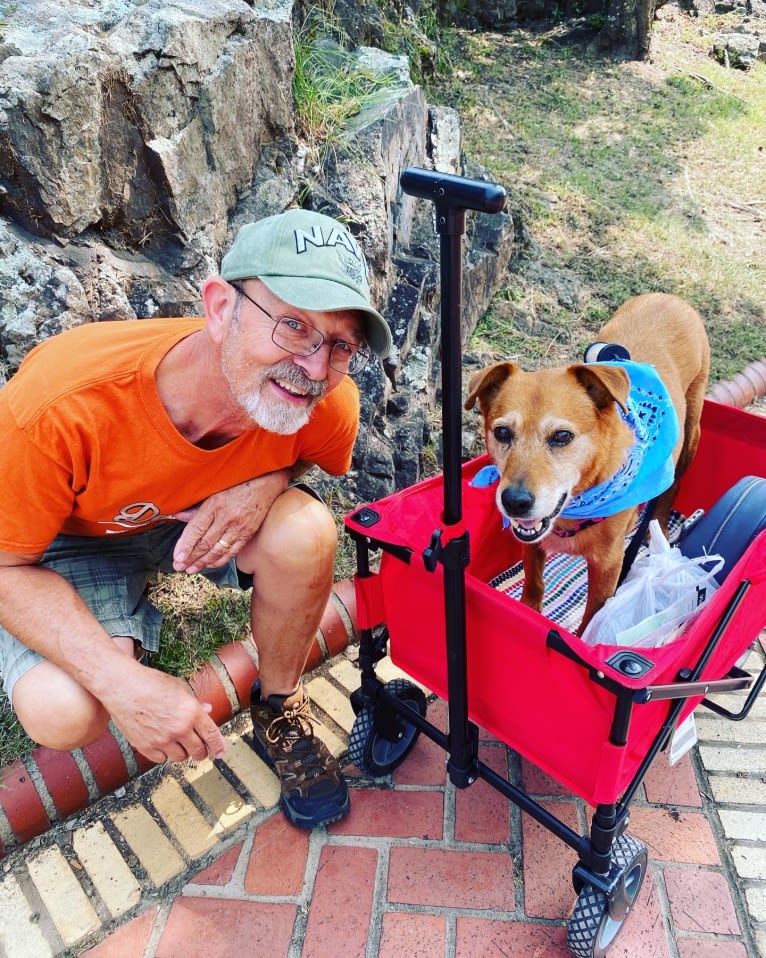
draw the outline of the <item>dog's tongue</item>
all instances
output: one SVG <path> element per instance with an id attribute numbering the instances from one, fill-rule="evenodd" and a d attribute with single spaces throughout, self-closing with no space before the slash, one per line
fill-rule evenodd
<path id="1" fill-rule="evenodd" d="M 542 524 L 542 520 L 536 520 L 532 521 L 526 520 L 514 520 L 514 523 L 516 526 L 526 530 L 533 530 Z"/>

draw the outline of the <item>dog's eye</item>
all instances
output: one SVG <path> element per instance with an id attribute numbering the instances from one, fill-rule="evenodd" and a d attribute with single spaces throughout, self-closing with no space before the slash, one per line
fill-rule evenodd
<path id="1" fill-rule="evenodd" d="M 572 442 L 574 438 L 574 434 L 567 430 L 558 430 L 553 433 L 549 439 L 549 445 L 552 447 L 562 447 L 566 446 Z"/>
<path id="2" fill-rule="evenodd" d="M 503 444 L 510 445 L 513 441 L 514 437 L 512 431 L 506 426 L 496 426 L 493 431 L 494 438 L 499 442 Z"/>

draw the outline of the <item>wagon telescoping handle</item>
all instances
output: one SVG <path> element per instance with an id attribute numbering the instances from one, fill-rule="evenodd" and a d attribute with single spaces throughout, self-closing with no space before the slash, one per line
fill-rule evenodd
<path id="1" fill-rule="evenodd" d="M 416 168 L 407 168 L 401 173 L 400 184 L 405 193 L 433 201 L 436 215 L 436 231 L 440 238 L 442 398 L 444 506 L 443 523 L 454 527 L 461 521 L 462 383 L 461 369 L 462 241 L 468 209 L 488 213 L 499 213 L 505 205 L 506 190 L 494 184 Z M 466 787 L 477 777 L 478 729 L 468 718 L 465 573 L 470 557 L 468 532 L 456 530 L 446 543 L 442 542 L 441 531 L 437 529 L 423 558 L 427 568 L 434 572 L 437 561 L 443 565 L 449 716 L 449 752 L 448 769 L 451 781 L 458 787 Z"/>
<path id="2" fill-rule="evenodd" d="M 497 184 L 411 167 L 402 172 L 400 182 L 403 192 L 435 203 L 436 231 L 440 238 L 442 399 L 443 464 L 444 486 L 444 523 L 452 526 L 461 521 L 462 385 L 461 324 L 462 302 L 462 236 L 465 232 L 466 209 L 488 213 L 497 213 L 503 210 L 506 199 L 506 190 Z"/>
<path id="3" fill-rule="evenodd" d="M 405 193 L 424 199 L 429 199 L 438 205 L 443 203 L 446 207 L 468 209 L 481 212 L 491 213 L 500 212 L 504 208 L 506 196 L 505 189 L 496 184 L 418 168 L 406 168 L 402 173 L 400 179 L 401 187 Z"/>

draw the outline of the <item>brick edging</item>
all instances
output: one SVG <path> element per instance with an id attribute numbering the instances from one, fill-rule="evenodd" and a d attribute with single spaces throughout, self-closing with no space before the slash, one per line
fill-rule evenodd
<path id="1" fill-rule="evenodd" d="M 134 749 L 114 726 L 92 744 L 72 752 L 52 750 L 41 746 L 0 770 L 0 857 L 45 832 L 52 824 L 80 811 L 155 765 Z M 219 727 L 248 706 L 250 689 L 258 674 L 255 647 L 249 639 L 230 643 L 218 649 L 216 655 L 189 679 L 188 684 L 198 699 L 209 702 L 212 707 L 211 716 Z M 357 616 L 354 584 L 350 578 L 335 583 L 307 661 L 305 672 L 310 672 L 327 659 L 339 654 L 355 639 Z"/>
<path id="2" fill-rule="evenodd" d="M 762 357 L 750 364 L 730 380 L 720 381 L 712 386 L 707 394 L 709 398 L 727 405 L 732 405 L 743 408 L 766 395 L 766 357 Z"/>

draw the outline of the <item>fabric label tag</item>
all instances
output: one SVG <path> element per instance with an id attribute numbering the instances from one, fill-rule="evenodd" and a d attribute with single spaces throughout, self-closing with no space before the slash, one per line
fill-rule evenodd
<path id="1" fill-rule="evenodd" d="M 671 739 L 669 755 L 669 762 L 670 766 L 674 766 L 693 746 L 697 741 L 696 723 L 695 722 L 694 713 L 690 713 L 687 717 L 675 730 Z"/>

